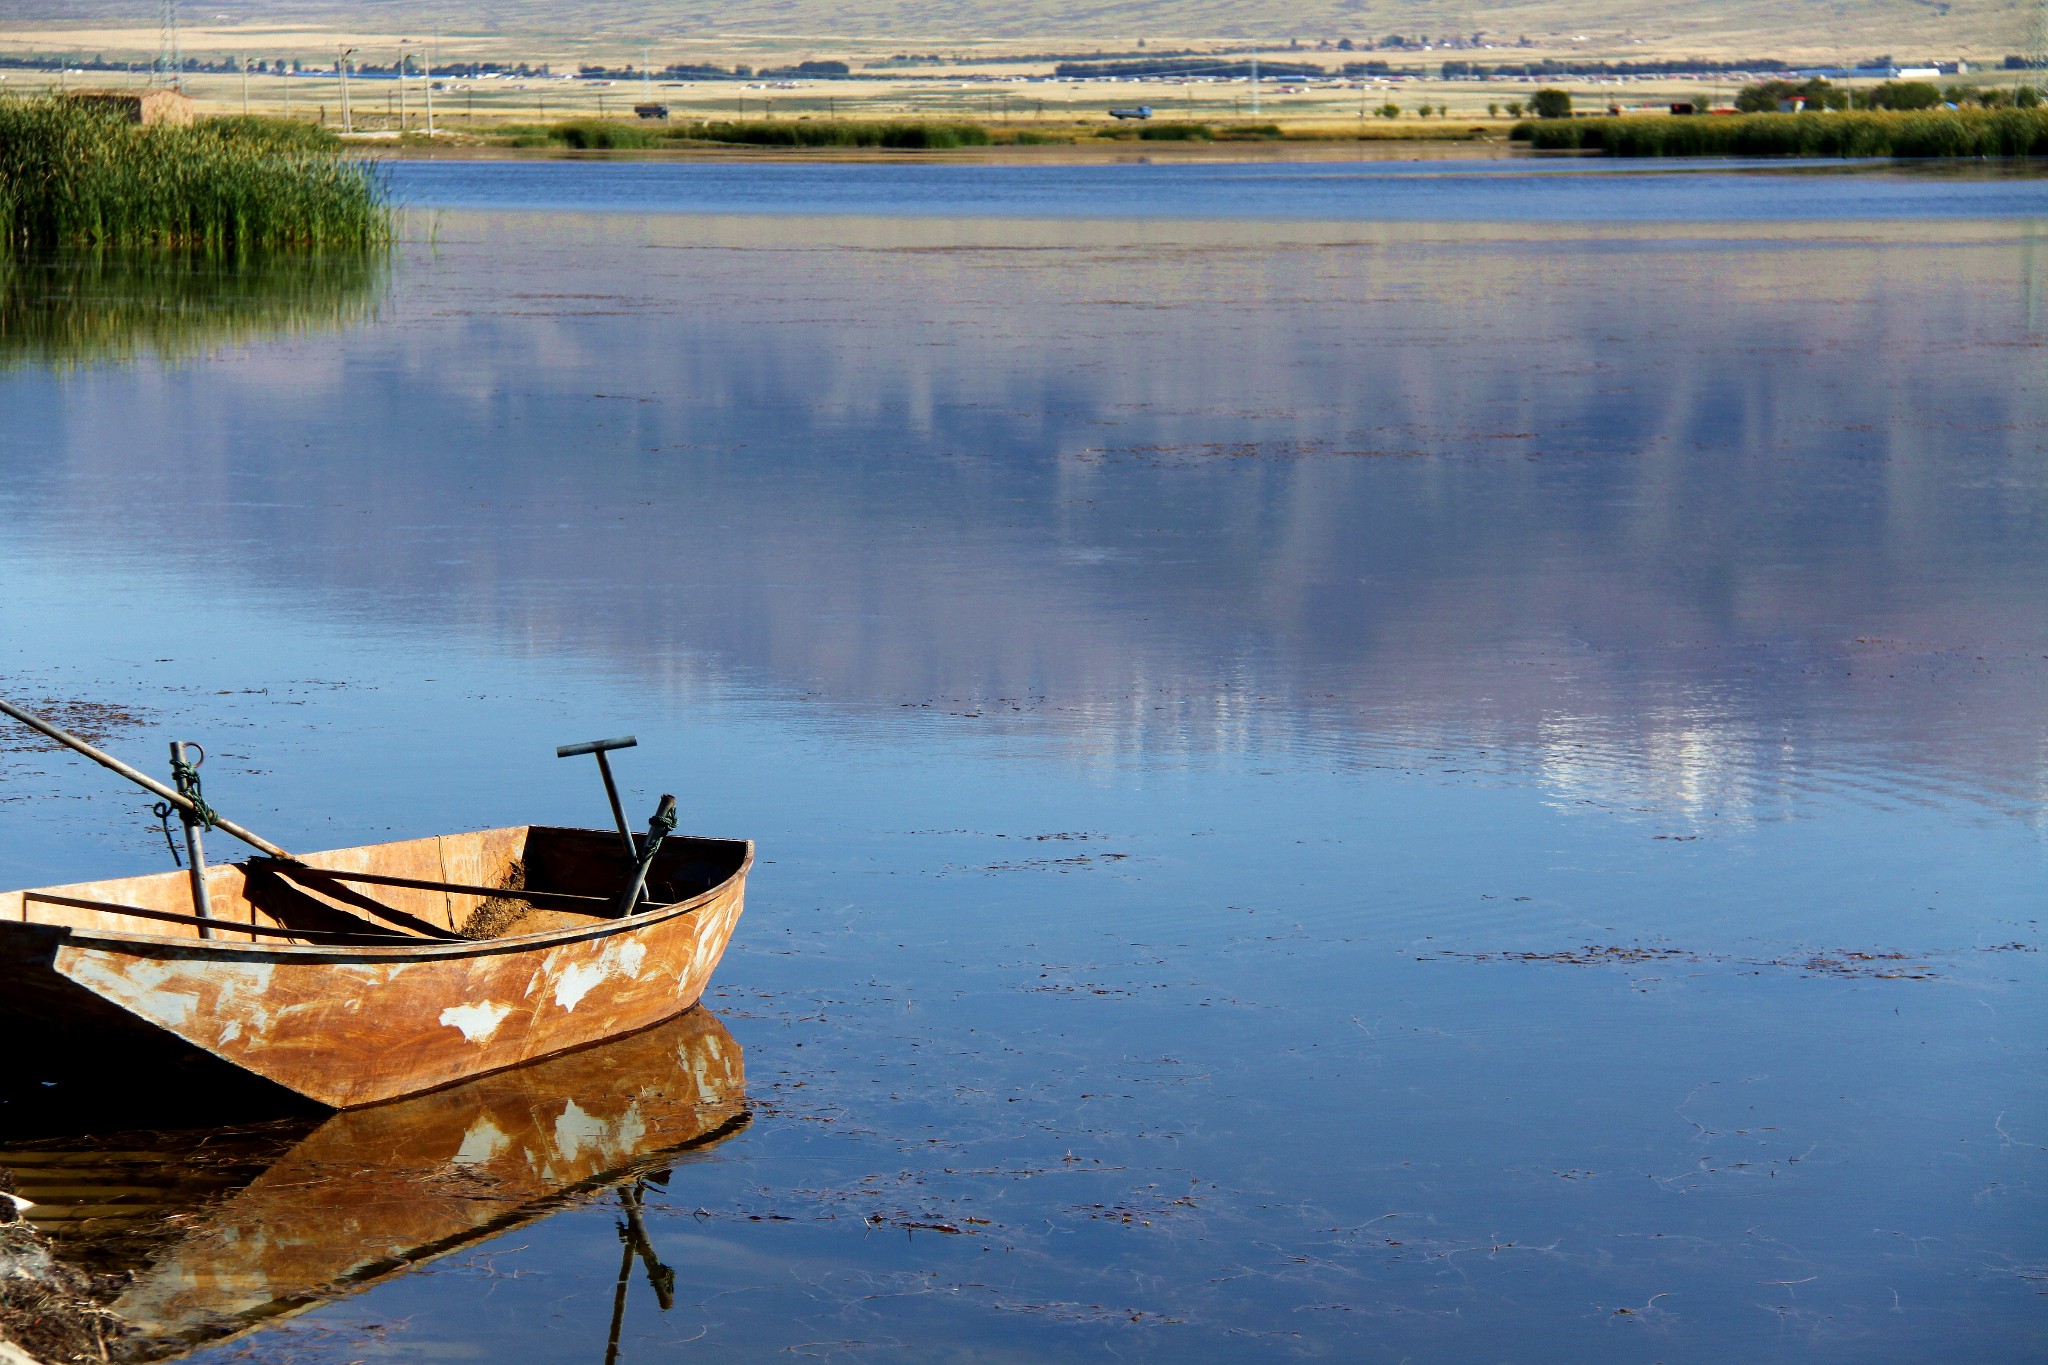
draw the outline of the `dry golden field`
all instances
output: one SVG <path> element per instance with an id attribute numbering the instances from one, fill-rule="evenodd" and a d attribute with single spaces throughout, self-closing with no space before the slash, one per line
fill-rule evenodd
<path id="1" fill-rule="evenodd" d="M 663 60 L 744 59 L 772 53 L 867 60 L 900 52 L 1048 52 L 1131 47 L 1143 39 L 1152 50 L 1235 42 L 1316 44 L 1341 39 L 1485 34 L 1511 43 L 1526 35 L 1544 51 L 1735 57 L 1765 55 L 1832 61 L 1877 53 L 1994 57 L 2025 42 L 2028 7 L 2009 0 L 1845 0 L 1816 6 L 1772 0 L 1640 0 L 1625 6 L 1582 0 L 1539 0 L 1482 6 L 1403 0 L 1318 0 L 1286 6 L 1242 0 L 1141 0 L 1114 7 L 1060 0 L 997 4 L 984 0 L 845 0 L 829 5 L 798 0 L 733 0 L 718 6 L 627 0 L 491 0 L 467 6 L 382 0 L 185 0 L 186 45 L 193 52 L 317 48 L 341 39 L 372 46 L 441 32 L 450 51 L 519 51 L 548 60 L 633 57 L 643 43 L 660 47 Z M 27 42 L 153 51 L 155 6 L 146 0 L 11 0 L 0 23 L 0 51 Z"/>
<path id="2" fill-rule="evenodd" d="M 346 126 L 359 137 L 426 133 L 430 111 L 435 134 L 455 141 L 511 125 L 596 117 L 633 121 L 635 104 L 658 101 L 673 119 L 928 119 L 982 123 L 994 131 L 1064 136 L 1120 126 L 1107 111 L 1141 103 L 1153 108 L 1155 121 L 1277 124 L 1289 132 L 1325 136 L 1468 136 L 1476 128 L 1503 136 L 1539 84 L 1570 89 L 1579 108 L 1658 111 L 1679 100 L 1725 105 L 1734 95 L 1739 79 L 1651 78 L 1457 81 L 1364 79 L 1290 85 L 1263 81 L 1255 99 L 1248 81 L 1115 83 L 1031 81 L 1026 78 L 671 82 L 438 78 L 433 80 L 351 77 Z M 184 85 L 205 114 L 286 114 L 343 130 L 342 83 L 333 75 L 257 76 L 203 73 L 187 76 Z M 145 82 L 145 75 L 64 74 L 10 71 L 0 88 L 27 92 Z M 2011 84 L 2016 73 L 1992 72 L 1966 81 Z M 1390 103 L 1400 111 L 1393 119 L 1381 112 Z"/>
<path id="3" fill-rule="evenodd" d="M 1439 62 L 1447 55 L 1481 61 L 1506 57 L 1781 59 L 1832 65 L 1887 52 L 1901 59 L 1995 59 L 2028 43 L 2030 6 L 2011 0 L 1879 0 L 1793 6 L 1778 0 L 1640 0 L 1624 7 L 1585 0 L 1542 0 L 1487 6 L 1392 0 L 1324 0 L 1285 6 L 1230 0 L 1146 0 L 1113 8 L 1055 0 L 1008 4 L 875 0 L 827 5 L 793 0 L 740 0 L 718 7 L 612 0 L 608 3 L 490 0 L 479 6 L 334 0 L 184 0 L 183 49 L 189 54 L 330 60 L 345 45 L 371 56 L 393 52 L 402 41 L 435 44 L 443 60 L 523 60 L 569 68 L 580 62 L 638 63 L 646 51 L 658 66 L 677 61 L 761 65 L 809 59 L 843 60 L 857 68 L 901 54 L 938 54 L 972 67 L 978 59 L 1101 51 L 1209 51 L 1299 43 L 1307 60 L 1339 60 L 1321 44 L 1381 42 L 1391 33 L 1434 42 L 1478 36 L 1493 49 L 1394 53 L 1396 60 Z M 157 50 L 156 6 L 148 0 L 13 0 L 0 8 L 0 53 L 66 52 L 146 59 Z"/>
<path id="4" fill-rule="evenodd" d="M 402 50 L 451 62 L 529 63 L 549 77 L 409 80 L 363 75 L 350 80 L 350 123 L 357 132 L 423 131 L 429 93 L 439 133 L 570 116 L 629 117 L 634 102 L 659 101 L 676 117 L 932 117 L 1017 125 L 1103 122 L 1110 107 L 1148 103 L 1164 118 L 1265 121 L 1322 130 L 1421 130 L 1450 120 L 1504 128 L 1537 82 L 1438 80 L 1442 62 L 1729 60 L 1764 58 L 1832 66 L 1889 54 L 1903 64 L 1962 59 L 1992 66 L 1968 79 L 2012 84 L 1995 63 L 2028 44 L 2028 9 L 2008 0 L 1956 4 L 1874 0 L 1821 7 L 1743 0 L 1717 4 L 1645 3 L 1623 10 L 1572 0 L 1484 8 L 1347 0 L 1295 8 L 1201 0 L 1101 9 L 1052 3 L 1004 7 L 884 0 L 829 8 L 779 0 L 708 10 L 630 3 L 543 5 L 523 0 L 467 8 L 293 0 L 185 0 L 181 45 L 187 58 L 332 66 L 341 49 L 388 69 Z M 153 6 L 145 0 L 16 0 L 0 20 L 0 56 L 63 54 L 146 65 L 158 48 Z M 1131 84 L 1047 80 L 1056 56 L 1194 54 L 1240 60 L 1256 48 L 1265 60 L 1324 65 L 1334 79 L 1285 89 L 1278 81 L 1192 81 Z M 333 75 L 195 73 L 185 83 L 207 112 L 282 112 L 342 125 L 342 88 Z M 811 60 L 845 61 L 853 79 L 602 83 L 564 78 L 582 64 L 663 68 L 674 63 L 763 68 Z M 1556 80 L 1590 108 L 1730 98 L 1740 79 L 1579 79 Z M 0 90 L 121 83 L 144 75 L 58 74 L 17 69 L 0 72 Z M 1345 61 L 1382 60 L 1417 77 L 1334 80 Z M 1432 45 L 1386 50 L 1390 33 Z M 909 54 L 941 61 L 884 65 Z M 1388 102 L 1402 110 L 1394 121 L 1376 114 Z"/>

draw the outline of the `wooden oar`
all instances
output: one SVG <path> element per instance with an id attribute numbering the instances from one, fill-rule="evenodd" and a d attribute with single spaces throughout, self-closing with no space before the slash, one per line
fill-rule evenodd
<path id="1" fill-rule="evenodd" d="M 46 720 L 0 699 L 0 713 L 37 731 L 126 778 L 161 798 L 190 818 L 197 815 L 195 803 L 186 796 L 98 749 Z M 294 855 L 216 813 L 213 818 L 213 826 L 272 857 L 294 863 L 299 861 Z"/>

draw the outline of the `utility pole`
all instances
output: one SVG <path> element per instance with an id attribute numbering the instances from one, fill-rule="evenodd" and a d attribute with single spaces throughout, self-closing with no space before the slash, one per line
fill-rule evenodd
<path id="1" fill-rule="evenodd" d="M 283 109 L 284 117 L 290 119 L 290 88 L 291 71 L 289 67 L 281 63 L 279 70 L 283 88 Z"/>
<path id="2" fill-rule="evenodd" d="M 356 49 L 349 48 L 342 51 L 338 59 L 337 66 L 340 79 L 340 91 L 344 129 L 344 133 L 352 133 L 352 119 L 348 87 L 348 67 L 349 61 Z"/>
<path id="3" fill-rule="evenodd" d="M 181 88 L 182 60 L 179 41 L 179 24 L 176 0 L 160 0 L 160 45 L 153 84 L 158 83 L 174 88 Z"/>
<path id="4" fill-rule="evenodd" d="M 435 127 L 432 95 L 434 78 L 434 64 L 433 51 L 438 45 L 438 32 L 437 30 L 434 44 L 429 50 L 424 72 L 426 127 L 427 134 L 430 139 L 435 135 Z"/>
<path id="5" fill-rule="evenodd" d="M 249 113 L 249 91 L 248 87 L 249 61 L 245 54 L 240 54 L 239 61 L 241 69 L 241 92 L 242 114 L 246 117 Z"/>
<path id="6" fill-rule="evenodd" d="M 398 95 L 398 117 L 401 134 L 405 131 L 407 124 L 406 95 L 405 77 L 408 53 L 402 44 L 398 56 L 397 74 Z"/>
<path id="7" fill-rule="evenodd" d="M 1260 112 L 1259 70 L 1257 57 L 1255 52 L 1250 61 L 1251 110 L 1254 117 L 1258 116 Z"/>
<path id="8" fill-rule="evenodd" d="M 2034 0 L 2029 43 L 2026 52 L 2031 84 L 2038 94 L 2048 96 L 2048 0 Z"/>
<path id="9" fill-rule="evenodd" d="M 651 101 L 651 72 L 649 48 L 643 46 L 642 76 L 643 80 L 643 102 Z"/>

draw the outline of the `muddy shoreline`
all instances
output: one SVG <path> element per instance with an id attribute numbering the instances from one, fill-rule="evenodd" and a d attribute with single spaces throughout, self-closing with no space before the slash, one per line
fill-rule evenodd
<path id="1" fill-rule="evenodd" d="M 51 1241 L 24 1219 L 13 1195 L 14 1177 L 5 1167 L 0 1167 L 0 1365 L 16 1365 L 23 1359 L 55 1365 L 79 1361 L 104 1362 L 117 1357 L 114 1346 L 127 1332 L 126 1324 L 102 1305 L 128 1284 L 126 1276 L 93 1274 L 56 1258 Z"/>

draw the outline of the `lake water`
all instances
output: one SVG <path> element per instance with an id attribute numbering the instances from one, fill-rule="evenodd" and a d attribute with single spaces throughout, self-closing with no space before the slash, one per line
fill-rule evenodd
<path id="1" fill-rule="evenodd" d="M 523 822 L 606 823 L 597 776 L 553 745 L 636 732 L 618 763 L 637 820 L 675 791 L 688 830 L 760 841 L 747 913 L 707 1001 L 742 1058 L 751 1120 L 694 1136 L 660 1179 L 570 1194 L 420 1267 L 197 1354 L 198 1361 L 587 1360 L 629 1360 L 2025 1361 L 2048 1353 L 2048 1030 L 2041 927 L 2048 861 L 2048 180 L 1994 174 L 1506 164 L 1008 167 L 396 164 L 408 235 L 391 270 L 333 279 L 209 271 L 140 344 L 67 322 L 7 342 L 0 377 L 0 688 L 32 704 L 108 703 L 107 744 L 153 769 L 170 736 L 207 743 L 213 804 L 294 849 Z M 146 802 L 65 756 L 0 752 L 0 886 L 169 867 Z M 403 1172 L 322 1187 L 341 1212 L 407 1188 Z M 636 1259 L 635 1227 L 675 1278 L 669 1307 Z M 18 287 L 29 316 L 79 305 Z"/>

